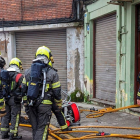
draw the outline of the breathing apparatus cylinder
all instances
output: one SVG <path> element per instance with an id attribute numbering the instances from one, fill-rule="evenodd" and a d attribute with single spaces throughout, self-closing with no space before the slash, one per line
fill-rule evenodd
<path id="1" fill-rule="evenodd" d="M 40 101 L 38 101 L 38 104 L 41 103 L 42 99 L 43 100 L 46 86 L 46 70 L 45 69 L 46 68 L 42 69 L 43 77 L 43 82 L 42 93 L 40 99 Z M 32 99 L 29 105 L 29 106 L 33 106 L 33 101 Z"/>

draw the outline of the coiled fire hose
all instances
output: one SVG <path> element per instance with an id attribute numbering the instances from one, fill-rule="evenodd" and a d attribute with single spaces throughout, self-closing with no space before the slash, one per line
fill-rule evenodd
<path id="1" fill-rule="evenodd" d="M 83 111 L 90 112 L 94 112 L 92 113 L 87 115 L 86 118 L 95 118 L 100 117 L 104 115 L 106 113 L 116 112 L 120 110 L 132 108 L 140 107 L 139 105 L 131 105 L 129 106 L 123 107 L 114 109 L 111 107 L 103 109 L 102 109 L 95 111 L 97 110 L 90 110 L 80 109 L 80 113 L 82 113 Z"/>

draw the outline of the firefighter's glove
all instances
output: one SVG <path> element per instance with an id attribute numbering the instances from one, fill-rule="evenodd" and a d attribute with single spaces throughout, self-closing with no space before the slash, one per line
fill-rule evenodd
<path id="1" fill-rule="evenodd" d="M 59 110 L 63 109 L 62 108 L 62 100 L 63 99 L 59 100 L 54 99 L 55 102 L 57 107 L 58 107 Z"/>
<path id="2" fill-rule="evenodd" d="M 4 98 L 3 98 L 1 99 L 0 100 L 0 110 L 5 107 Z"/>

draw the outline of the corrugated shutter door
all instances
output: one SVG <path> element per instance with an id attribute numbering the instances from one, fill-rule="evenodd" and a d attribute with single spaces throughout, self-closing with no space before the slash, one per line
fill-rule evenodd
<path id="1" fill-rule="evenodd" d="M 51 30 L 43 31 L 25 32 L 17 32 L 16 35 L 16 56 L 22 60 L 24 70 L 30 67 L 33 59 L 35 58 L 35 54 L 38 47 L 43 45 L 47 46 L 51 49 L 54 59 L 54 65 L 52 66 L 58 70 L 58 72 L 61 84 L 63 90 L 67 90 L 67 59 L 66 40 L 66 30 L 65 29 L 61 30 Z"/>
<path id="2" fill-rule="evenodd" d="M 103 18 L 96 21 L 96 32 L 95 43 L 96 41 L 95 48 L 95 55 L 96 59 L 95 61 L 96 65 L 95 68 L 96 78 L 96 98 L 113 102 L 115 102 L 116 84 L 116 14 L 115 14 Z"/>

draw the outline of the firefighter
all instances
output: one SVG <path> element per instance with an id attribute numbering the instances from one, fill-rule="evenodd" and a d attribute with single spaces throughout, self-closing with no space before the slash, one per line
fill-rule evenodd
<path id="1" fill-rule="evenodd" d="M 69 127 L 67 125 L 65 117 L 61 109 L 61 108 L 58 107 L 54 101 L 53 99 L 52 104 L 52 110 L 55 115 L 60 126 L 62 131 L 71 131 L 73 130 Z M 25 82 L 23 83 L 22 84 L 23 89 L 26 89 L 24 90 L 23 91 L 23 95 L 24 93 L 23 102 L 25 107 L 25 111 L 29 118 L 30 120 L 29 109 L 26 93 L 27 92 L 27 88 L 30 78 L 30 73 L 31 69 L 27 69 L 26 71 L 25 69 L 25 79 L 23 81 Z M 48 65 L 52 67 L 52 62 L 51 60 L 48 64 Z M 53 68 L 56 72 L 57 70 Z"/>
<path id="2" fill-rule="evenodd" d="M 2 119 L 1 127 L 1 131 L 2 139 L 5 139 L 9 137 L 9 140 L 20 139 L 22 138 L 22 136 L 18 136 L 18 132 L 19 120 L 21 112 L 21 101 L 22 97 L 21 92 L 21 84 L 23 79 L 23 75 L 20 72 L 21 69 L 22 71 L 22 64 L 21 60 L 17 58 L 13 58 L 10 62 L 9 68 L 1 75 L 4 76 L 8 76 L 5 80 L 4 78 L 3 89 L 3 94 L 5 99 L 6 109 L 6 114 Z M 8 136 L 9 128 L 9 124 L 11 121 L 10 132 Z M 2 80 L 3 82 L 3 79 Z"/>
<path id="3" fill-rule="evenodd" d="M 53 101 L 52 108 L 52 110 L 55 115 L 60 126 L 62 131 L 71 131 L 73 130 L 69 127 L 67 125 L 65 117 L 61 109 L 61 107 L 59 108 L 60 107 L 56 105 L 55 101 Z M 49 64 L 52 68 L 52 63 L 50 60 Z M 56 68 L 55 70 L 57 71 Z"/>
<path id="4" fill-rule="evenodd" d="M 4 104 L 3 92 L 2 92 L 2 80 L 0 75 L 0 117 L 4 116 L 5 115 L 5 105 Z M 0 56 L 0 73 L 1 73 L 1 72 L 3 70 L 6 63 L 3 57 Z M 0 74 L 1 75 L 1 74 Z"/>
<path id="5" fill-rule="evenodd" d="M 28 86 L 28 90 L 27 94 L 29 105 L 29 116 L 32 127 L 33 133 L 33 140 L 46 140 L 48 136 L 48 129 L 50 121 L 51 115 L 52 104 L 53 98 L 57 106 L 59 106 L 61 109 L 62 104 L 61 93 L 61 86 L 59 80 L 58 74 L 57 73 L 53 68 L 48 66 L 49 61 L 51 61 L 50 49 L 45 46 L 42 46 L 37 49 L 36 54 L 35 53 L 36 58 L 31 66 L 31 71 L 29 70 L 25 71 L 28 72 L 25 74 L 31 77 L 26 77 L 26 79 L 30 79 Z M 45 69 L 46 77 L 45 77 L 42 79 L 43 76 L 38 77 L 38 78 L 33 76 L 35 76 L 40 75 L 38 71 L 39 71 L 40 67 L 42 67 Z M 36 85 L 42 81 L 45 81 L 46 78 L 45 90 L 43 87 L 44 87 L 44 82 L 39 85 L 39 89 Z M 39 90 L 39 94 L 37 94 L 38 88 Z M 36 91 L 34 92 L 32 94 L 32 91 Z M 43 98 L 42 99 L 42 95 L 44 95 Z M 45 64 L 44 68 L 43 65 L 43 64 Z M 44 90 L 44 94 L 43 93 L 43 88 Z"/>

